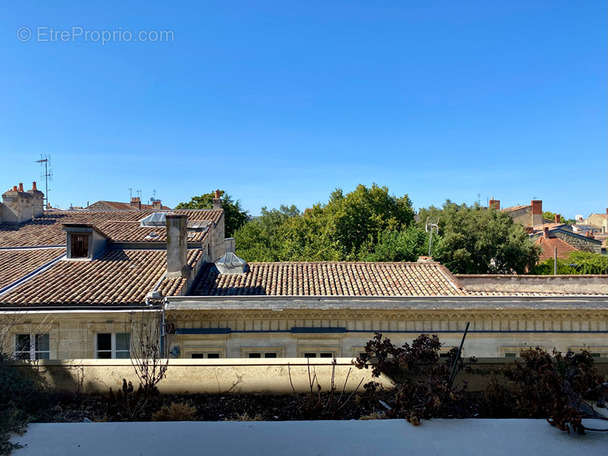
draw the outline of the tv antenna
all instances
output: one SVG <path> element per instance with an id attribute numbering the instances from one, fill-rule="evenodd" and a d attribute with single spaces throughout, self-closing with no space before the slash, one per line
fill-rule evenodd
<path id="1" fill-rule="evenodd" d="M 141 201 L 142 190 L 137 190 L 138 197 Z"/>
<path id="2" fill-rule="evenodd" d="M 133 190 L 132 188 L 128 188 L 129 192 L 129 202 L 132 198 L 132 190 Z"/>
<path id="3" fill-rule="evenodd" d="M 50 155 L 46 154 L 40 154 L 41 159 L 35 162 L 40 164 L 44 169 L 41 173 L 41 179 L 43 179 L 45 183 L 44 205 L 47 209 L 49 206 L 49 190 L 48 183 L 53 181 L 53 171 L 51 167 L 50 169 L 51 163 L 51 159 Z"/>
<path id="4" fill-rule="evenodd" d="M 426 232 L 430 232 L 429 245 L 429 250 L 428 254 L 429 258 L 431 256 L 432 246 L 432 239 L 433 231 L 434 229 L 438 235 L 438 227 L 439 219 L 437 219 L 437 221 L 433 223 L 428 217 L 425 226 L 425 230 Z"/>

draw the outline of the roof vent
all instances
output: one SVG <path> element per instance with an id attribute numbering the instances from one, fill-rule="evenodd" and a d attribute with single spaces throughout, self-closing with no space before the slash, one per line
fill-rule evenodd
<path id="1" fill-rule="evenodd" d="M 166 217 L 167 213 L 163 212 L 154 212 L 140 221 L 140 227 L 166 227 Z"/>
<path id="2" fill-rule="evenodd" d="M 227 252 L 219 259 L 215 263 L 216 266 L 220 274 L 244 274 L 247 269 L 247 262 L 239 257 L 233 252 Z"/>

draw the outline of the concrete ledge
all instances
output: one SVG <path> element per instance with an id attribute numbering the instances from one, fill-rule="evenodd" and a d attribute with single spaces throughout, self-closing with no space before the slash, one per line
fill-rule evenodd
<path id="1" fill-rule="evenodd" d="M 604 432 L 590 432 L 587 436 L 571 435 L 550 426 L 545 420 L 486 419 L 438 420 L 424 421 L 417 428 L 402 420 L 277 422 L 179 422 L 135 423 L 76 423 L 30 424 L 24 436 L 16 436 L 11 440 L 27 446 L 14 452 L 18 456 L 36 455 L 57 456 L 86 455 L 90 456 L 125 455 L 207 454 L 214 455 L 288 455 L 293 456 L 316 455 L 332 456 L 336 455 L 363 456 L 374 454 L 385 456 L 415 456 L 442 455 L 493 456 L 531 455 L 569 456 L 574 455 L 605 456 L 608 445 L 608 434 Z M 606 428 L 606 421 L 585 422 L 589 427 Z"/>

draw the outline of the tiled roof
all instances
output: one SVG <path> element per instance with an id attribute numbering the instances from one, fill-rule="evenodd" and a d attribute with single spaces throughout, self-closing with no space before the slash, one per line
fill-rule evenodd
<path id="1" fill-rule="evenodd" d="M 134 209 L 131 203 L 120 202 L 106 201 L 98 201 L 86 207 L 87 210 L 129 210 Z M 141 204 L 141 209 L 145 210 L 148 209 L 154 209 L 153 205 L 147 204 Z M 171 210 L 171 208 L 163 205 L 160 210 Z"/>
<path id="2" fill-rule="evenodd" d="M 557 248 L 557 253 L 558 259 L 562 260 L 566 260 L 571 252 L 577 251 L 577 249 L 561 239 L 557 238 L 549 238 L 539 237 L 535 242 L 535 244 L 540 245 L 542 249 L 542 251 L 539 257 L 539 261 L 543 261 L 554 258 L 554 248 Z"/>
<path id="3" fill-rule="evenodd" d="M 0 297 L 0 305 L 11 306 L 69 305 L 74 306 L 99 305 L 103 306 L 116 305 L 131 305 L 144 304 L 147 293 L 153 290 L 166 271 L 166 250 L 110 250 L 94 261 L 63 260 Z M 158 289 L 164 295 L 179 295 L 186 279 L 176 279 L 163 279 Z M 188 261 L 191 266 L 200 259 L 201 250 L 190 250 L 188 254 Z"/>
<path id="4" fill-rule="evenodd" d="M 192 294 L 204 296 L 249 295 L 292 296 L 459 296 L 465 294 L 458 281 L 445 267 L 438 263 L 388 263 L 295 262 L 291 263 L 250 263 L 248 272 L 244 274 L 219 275 L 215 267 L 207 266 Z"/>
<path id="5" fill-rule="evenodd" d="M 122 242 L 165 242 L 165 227 L 145 228 L 140 228 L 138 221 L 155 212 L 148 210 L 103 211 L 84 211 L 47 212 L 44 216 L 19 225 L 0 224 L 0 247 L 52 246 L 59 245 L 65 245 L 66 235 L 62 228 L 63 224 L 68 223 L 91 224 L 110 237 L 111 241 Z M 223 214 L 223 210 L 178 210 L 170 212 L 180 214 L 186 214 L 189 221 L 208 221 L 218 223 Z M 200 242 L 205 234 L 199 233 L 188 239 L 192 242 Z M 146 238 L 152 231 L 160 235 L 158 239 Z"/>
<path id="6" fill-rule="evenodd" d="M 48 249 L 30 249 L 8 250 L 0 250 L 0 289 L 13 283 L 17 280 L 31 273 L 55 259 L 65 254 L 65 248 L 50 248 Z"/>

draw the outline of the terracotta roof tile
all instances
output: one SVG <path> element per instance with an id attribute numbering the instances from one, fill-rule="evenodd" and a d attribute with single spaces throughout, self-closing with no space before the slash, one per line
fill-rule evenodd
<path id="1" fill-rule="evenodd" d="M 69 305 L 74 306 L 91 305 L 100 306 L 144 304 L 147 293 L 152 290 L 166 272 L 166 250 L 109 250 L 97 259 L 91 261 L 69 260 L 60 261 L 53 266 L 0 297 L 0 305 L 11 306 Z M 160 282 L 159 291 L 165 295 L 182 295 L 182 288 L 186 283 L 186 279 L 165 279 Z M 201 258 L 201 250 L 192 250 L 187 253 L 190 266 Z"/>
<path id="2" fill-rule="evenodd" d="M 540 262 L 550 259 L 554 259 L 554 248 L 557 248 L 557 253 L 558 259 L 563 260 L 567 260 L 571 252 L 578 251 L 577 249 L 561 239 L 557 238 L 549 238 L 539 237 L 535 242 L 536 245 L 541 245 L 542 251 L 539 257 Z"/>
<path id="3" fill-rule="evenodd" d="M 91 224 L 109 236 L 112 241 L 119 242 L 165 242 L 165 227 L 145 228 L 139 227 L 139 220 L 155 212 L 150 210 L 92 211 L 47 212 L 44 216 L 19 225 L 0 224 L 0 247 L 52 246 L 65 245 L 66 235 L 61 226 L 67 223 Z M 219 223 L 224 210 L 176 210 L 171 213 L 186 214 L 189 221 L 208 221 L 214 223 Z M 198 232 L 195 236 L 189 238 L 189 242 L 200 242 L 204 237 L 203 233 Z M 146 238 L 153 231 L 161 236 L 157 239 Z"/>
<path id="4" fill-rule="evenodd" d="M 207 266 L 192 294 L 207 296 L 249 295 L 292 296 L 460 296 L 465 294 L 457 279 L 440 263 L 387 263 L 295 262 L 293 263 L 250 263 L 248 272 L 244 274 L 220 275 L 215 267 Z"/>
<path id="5" fill-rule="evenodd" d="M 0 250 L 0 289 L 9 285 L 29 274 L 53 260 L 65 254 L 65 249 L 61 248 L 50 248 L 48 249 L 27 249 L 5 250 Z"/>

